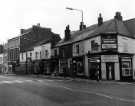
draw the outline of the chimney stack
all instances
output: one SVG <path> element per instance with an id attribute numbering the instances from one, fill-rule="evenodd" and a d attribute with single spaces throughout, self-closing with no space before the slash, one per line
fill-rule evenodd
<path id="1" fill-rule="evenodd" d="M 86 29 L 86 24 L 85 26 L 83 22 L 80 22 L 80 31 L 84 29 Z"/>
<path id="2" fill-rule="evenodd" d="M 69 25 L 67 25 L 65 31 L 65 40 L 69 40 L 71 37 L 70 29 Z"/>
<path id="3" fill-rule="evenodd" d="M 37 26 L 40 27 L 40 23 L 37 23 Z"/>
<path id="4" fill-rule="evenodd" d="M 20 29 L 20 34 L 23 34 L 24 33 L 24 29 Z"/>
<path id="5" fill-rule="evenodd" d="M 101 26 L 103 23 L 103 19 L 101 14 L 100 12 L 98 19 L 98 26 Z"/>
<path id="6" fill-rule="evenodd" d="M 116 12 L 115 16 L 113 17 L 116 19 L 120 21 L 122 21 L 122 19 L 121 12 Z"/>

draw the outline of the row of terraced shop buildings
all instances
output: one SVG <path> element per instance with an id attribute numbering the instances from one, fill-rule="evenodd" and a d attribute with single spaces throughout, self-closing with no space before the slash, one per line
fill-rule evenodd
<path id="1" fill-rule="evenodd" d="M 3 46 L 3 51 L 0 55 L 1 67 L 4 67 L 4 69 L 1 68 L 1 72 L 8 73 L 12 72 L 18 74 L 45 74 L 43 75 L 52 74 L 61 75 L 66 72 L 66 76 L 83 77 L 91 79 L 95 79 L 96 78 L 95 74 L 98 69 L 99 73 L 100 80 L 135 80 L 135 19 L 123 20 L 122 16 L 120 12 L 116 12 L 115 17 L 107 21 L 103 21 L 103 16 L 102 18 L 101 13 L 98 18 L 97 24 L 92 25 L 87 27 L 83 22 L 80 23 L 79 30 L 75 31 L 71 31 L 69 25 L 67 25 L 65 31 L 65 35 L 62 40 L 59 35 L 52 32 L 50 28 L 44 28 L 39 25 L 35 25 L 28 29 L 21 29 L 20 35 L 14 38 L 8 40 L 7 44 Z"/>

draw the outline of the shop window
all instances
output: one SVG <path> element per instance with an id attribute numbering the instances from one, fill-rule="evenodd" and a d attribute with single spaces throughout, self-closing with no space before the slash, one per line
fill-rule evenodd
<path id="1" fill-rule="evenodd" d="M 35 59 L 38 59 L 38 52 L 35 52 Z"/>
<path id="2" fill-rule="evenodd" d="M 80 60 L 80 62 L 77 62 L 77 72 L 79 73 L 83 73 L 84 72 L 83 68 L 83 64 Z"/>
<path id="3" fill-rule="evenodd" d="M 23 52 L 21 55 L 22 61 L 23 59 Z"/>
<path id="4" fill-rule="evenodd" d="M 41 58 L 41 50 L 40 52 L 40 60 Z"/>
<path id="5" fill-rule="evenodd" d="M 45 57 L 48 57 L 48 53 L 49 55 L 48 51 L 49 50 L 45 50 Z"/>
<path id="6" fill-rule="evenodd" d="M 95 42 L 95 40 L 92 40 L 91 43 L 91 50 L 94 51 L 98 51 L 98 44 L 99 43 Z"/>
<path id="7" fill-rule="evenodd" d="M 122 75 L 125 76 L 132 76 L 131 61 L 123 61 L 122 64 Z"/>
<path id="8" fill-rule="evenodd" d="M 32 57 L 32 53 L 30 53 L 30 57 Z"/>
<path id="9" fill-rule="evenodd" d="M 57 56 L 57 50 L 54 50 L 54 56 Z"/>

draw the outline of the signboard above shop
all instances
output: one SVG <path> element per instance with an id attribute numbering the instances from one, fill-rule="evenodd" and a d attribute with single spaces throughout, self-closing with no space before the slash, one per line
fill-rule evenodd
<path id="1" fill-rule="evenodd" d="M 100 61 L 100 57 L 90 57 L 92 58 L 88 58 L 88 62 L 95 62 L 99 63 Z"/>
<path id="2" fill-rule="evenodd" d="M 117 47 L 117 36 L 116 35 L 112 35 L 108 34 L 110 35 L 104 35 L 100 38 L 102 38 L 102 42 L 101 46 L 103 50 L 113 49 L 114 50 L 115 49 L 116 51 Z"/>
<path id="3" fill-rule="evenodd" d="M 102 44 L 102 49 L 116 49 L 117 47 L 117 45 L 115 44 Z"/>
<path id="4" fill-rule="evenodd" d="M 101 57 L 101 61 L 104 62 L 118 62 L 119 61 L 118 56 L 119 55 L 102 55 Z"/>
<path id="5" fill-rule="evenodd" d="M 110 44 L 108 43 L 116 44 L 117 38 L 117 36 L 113 35 L 104 35 L 106 36 L 102 36 L 102 43 L 105 44 Z"/>

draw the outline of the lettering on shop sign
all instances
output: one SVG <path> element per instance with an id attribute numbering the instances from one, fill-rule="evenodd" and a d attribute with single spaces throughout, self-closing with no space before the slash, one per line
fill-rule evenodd
<path id="1" fill-rule="evenodd" d="M 117 49 L 117 40 L 116 36 L 112 35 L 105 35 L 107 36 L 102 36 L 102 49 Z"/>
<path id="2" fill-rule="evenodd" d="M 108 49 L 117 48 L 117 45 L 115 44 L 102 44 L 102 49 Z"/>
<path id="3" fill-rule="evenodd" d="M 118 55 L 102 55 L 101 57 L 101 61 L 104 62 L 118 62 Z"/>

